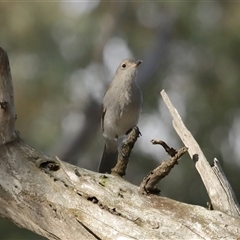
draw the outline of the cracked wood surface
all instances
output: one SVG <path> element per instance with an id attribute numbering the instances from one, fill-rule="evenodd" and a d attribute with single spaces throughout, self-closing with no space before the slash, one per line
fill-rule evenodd
<path id="1" fill-rule="evenodd" d="M 1 178 L 0 193 L 0 214 L 10 219 L 20 226 L 26 228 L 50 239 L 117 239 L 123 237 L 130 239 L 188 239 L 196 238 L 203 239 L 208 238 L 233 239 L 240 235 L 240 220 L 218 211 L 210 211 L 202 207 L 181 203 L 167 198 L 150 195 L 145 196 L 138 193 L 139 188 L 119 177 L 91 172 L 63 162 L 58 159 L 45 156 L 27 145 L 20 138 L 0 147 L 0 174 Z"/>

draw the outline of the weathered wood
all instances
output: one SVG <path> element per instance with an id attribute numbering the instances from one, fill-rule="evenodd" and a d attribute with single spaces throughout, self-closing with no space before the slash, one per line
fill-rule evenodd
<path id="1" fill-rule="evenodd" d="M 229 188 L 229 191 L 226 190 L 220 182 L 218 176 L 214 172 L 212 168 L 203 153 L 201 149 L 189 130 L 187 129 L 182 120 L 176 109 L 175 109 L 168 96 L 164 90 L 160 92 L 165 103 L 168 108 L 173 119 L 173 124 L 174 128 L 185 145 L 188 149 L 189 154 L 192 159 L 195 163 L 196 168 L 199 173 L 206 188 L 213 207 L 215 209 L 236 217 L 239 217 L 240 213 L 240 209 L 233 190 Z M 225 179 L 226 183 L 227 181 L 226 177 Z M 227 186 L 230 186 L 229 182 Z"/>
<path id="2" fill-rule="evenodd" d="M 120 150 L 118 154 L 118 159 L 116 164 L 114 168 L 111 169 L 111 174 L 121 176 L 125 176 L 127 167 L 129 160 L 130 155 L 133 148 L 137 139 L 141 134 L 137 126 L 134 126 L 130 132 L 128 134 L 126 141 L 121 145 Z"/>
<path id="3" fill-rule="evenodd" d="M 225 175 L 219 161 L 215 158 L 213 163 L 212 168 L 222 187 L 228 197 L 227 199 L 229 206 L 230 207 L 232 208 L 231 212 L 233 212 L 237 211 L 238 215 L 240 215 L 240 208 L 234 192 Z"/>
<path id="4" fill-rule="evenodd" d="M 16 137 L 14 129 L 15 121 L 16 117 L 14 103 L 13 89 L 10 69 L 8 57 L 6 52 L 1 48 L 0 49 L 0 142 L 3 143 L 8 142 L 12 140 Z"/>
<path id="5" fill-rule="evenodd" d="M 73 240 L 86 239 L 119 239 L 123 237 L 127 239 L 202 239 L 208 237 L 212 239 L 236 239 L 240 233 L 240 220 L 218 211 L 210 211 L 202 207 L 186 204 L 162 197 L 142 195 L 138 193 L 139 188 L 133 185 L 119 177 L 94 173 L 60 161 L 56 158 L 51 158 L 43 155 L 30 147 L 19 139 L 0 147 L 0 214 L 10 219 L 22 227 L 26 228 L 50 239 L 69 239 Z"/>
<path id="6" fill-rule="evenodd" d="M 116 176 L 96 173 L 79 168 L 61 161 L 57 158 L 48 157 L 24 143 L 18 135 L 14 135 L 14 112 L 13 97 L 11 101 L 6 97 L 3 102 L 7 101 L 9 119 L 1 115 L 0 124 L 10 124 L 7 131 L 0 129 L 1 138 L 0 145 L 0 215 L 9 219 L 19 225 L 50 239 L 69 239 L 73 240 L 86 239 L 202 239 L 210 238 L 215 239 L 237 239 L 240 233 L 240 218 L 236 218 L 218 211 L 210 211 L 202 207 L 182 203 L 169 199 L 152 195 L 144 196 L 138 193 L 139 188 Z M 11 95 L 11 88 L 4 88 L 8 77 L 5 63 L 7 56 L 0 47 L 0 73 L 0 92 L 7 91 L 0 96 Z"/>

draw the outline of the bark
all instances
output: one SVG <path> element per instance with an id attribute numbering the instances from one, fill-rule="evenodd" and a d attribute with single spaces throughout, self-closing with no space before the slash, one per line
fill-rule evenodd
<path id="1" fill-rule="evenodd" d="M 202 239 L 236 239 L 240 234 L 240 218 L 220 209 L 211 211 L 199 206 L 195 206 L 179 202 L 166 198 L 154 195 L 143 195 L 139 193 L 139 188 L 119 177 L 106 174 L 101 174 L 82 169 L 62 161 L 55 157 L 49 157 L 27 145 L 19 136 L 14 129 L 15 115 L 13 101 L 13 94 L 7 54 L 0 47 L 0 90 L 1 102 L 5 102 L 0 109 L 0 124 L 1 128 L 0 151 L 0 212 L 1 216 L 8 218 L 20 226 L 28 229 L 50 239 L 139 239 L 191 239 L 195 238 Z"/>

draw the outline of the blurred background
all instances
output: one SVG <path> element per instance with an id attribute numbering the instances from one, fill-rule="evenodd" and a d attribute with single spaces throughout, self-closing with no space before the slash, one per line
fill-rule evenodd
<path id="1" fill-rule="evenodd" d="M 28 1 L 0 3 L 0 46 L 7 50 L 9 56 L 14 87 L 16 109 L 18 116 L 16 126 L 25 142 L 49 155 L 56 155 L 63 160 L 84 168 L 96 171 L 104 145 L 100 128 L 100 106 L 105 90 L 121 60 L 128 57 L 144 60 L 139 69 L 138 81 L 144 97 L 143 111 L 138 125 L 143 135 L 137 142 L 133 151 L 126 178 L 134 184 L 138 185 L 146 174 L 168 157 L 160 146 L 152 146 L 150 139 L 160 139 L 166 141 L 171 147 L 180 148 L 184 146 L 173 129 L 170 115 L 159 94 L 163 88 L 167 92 L 186 125 L 198 142 L 210 163 L 215 156 L 220 162 L 229 181 L 240 201 L 240 183 L 239 179 L 240 165 L 240 40 L 240 4 L 236 2 L 220 1 L 155 2 L 134 1 L 112 2 L 95 0 L 76 2 L 67 1 L 41 2 Z M 162 195 L 183 202 L 205 206 L 209 200 L 206 191 L 190 157 L 186 154 L 168 176 L 159 185 Z M 16 226 L 7 220 L 0 218 L 0 239 L 43 239 L 43 238 Z"/>

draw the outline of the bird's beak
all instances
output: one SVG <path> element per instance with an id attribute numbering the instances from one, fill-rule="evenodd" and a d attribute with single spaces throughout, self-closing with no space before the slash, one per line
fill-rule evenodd
<path id="1" fill-rule="evenodd" d="M 138 61 L 135 61 L 136 67 L 137 67 L 144 61 L 140 60 L 136 60 Z"/>

